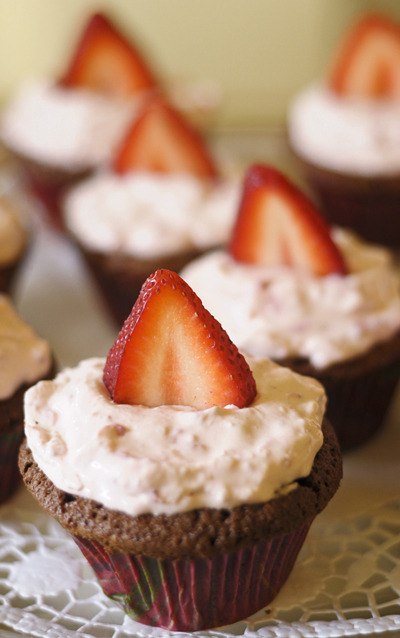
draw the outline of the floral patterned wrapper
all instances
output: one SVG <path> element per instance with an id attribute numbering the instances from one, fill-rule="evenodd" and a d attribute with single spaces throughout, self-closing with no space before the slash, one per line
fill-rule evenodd
<path id="1" fill-rule="evenodd" d="M 2 432 L 0 429 L 0 504 L 8 498 L 15 492 L 19 485 L 20 481 L 20 476 L 17 462 L 18 452 L 23 436 L 23 424 L 21 418 L 21 423 L 8 426 Z"/>
<path id="2" fill-rule="evenodd" d="M 219 553 L 207 558 L 197 558 L 159 559 L 109 550 L 95 541 L 75 537 L 75 541 L 92 567 L 106 595 L 121 604 L 127 614 L 138 622 L 175 631 L 193 631 L 230 624 L 247 617 L 271 602 L 277 594 L 289 575 L 312 521 L 308 520 L 292 531 L 228 553 Z"/>

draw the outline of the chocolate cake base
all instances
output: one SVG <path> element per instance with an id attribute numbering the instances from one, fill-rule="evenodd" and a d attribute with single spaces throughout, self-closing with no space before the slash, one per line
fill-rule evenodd
<path id="1" fill-rule="evenodd" d="M 313 519 L 327 504 L 338 488 L 342 475 L 341 453 L 333 428 L 325 421 L 323 428 L 325 442 L 317 454 L 310 475 L 299 480 L 295 489 L 266 503 L 244 505 L 231 509 L 203 509 L 169 515 L 144 514 L 136 517 L 108 509 L 95 501 L 71 495 L 57 489 L 38 467 L 25 443 L 21 446 L 19 464 L 25 485 L 42 506 L 72 535 L 94 570 L 106 595 L 119 602 L 130 616 L 140 622 L 179 631 L 193 631 L 233 623 L 254 613 L 274 598 L 289 575 Z"/>
<path id="2" fill-rule="evenodd" d="M 18 453 L 21 442 L 23 438 L 24 429 L 23 400 L 25 392 L 31 384 L 21 386 L 10 398 L 1 400 L 0 401 L 0 503 L 3 502 L 13 494 L 19 486 L 20 480 L 20 474 L 18 468 Z M 55 367 L 54 365 L 45 378 L 52 378 L 55 373 Z"/>
<path id="3" fill-rule="evenodd" d="M 392 338 L 377 345 L 365 354 L 321 370 L 312 366 L 308 360 L 288 358 L 277 362 L 303 375 L 311 376 L 319 380 L 325 388 L 328 397 L 327 416 L 334 427 L 342 450 L 348 450 L 366 442 L 380 429 L 383 424 L 400 379 L 400 331 Z"/>
<path id="4" fill-rule="evenodd" d="M 331 224 L 349 228 L 368 241 L 395 248 L 400 248 L 400 174 L 387 177 L 366 177 L 355 175 L 348 175 L 318 167 L 301 159 L 304 173 L 317 200 L 321 211 Z"/>

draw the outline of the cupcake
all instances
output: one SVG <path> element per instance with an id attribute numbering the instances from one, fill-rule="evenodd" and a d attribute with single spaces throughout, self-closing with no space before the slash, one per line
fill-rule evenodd
<path id="1" fill-rule="evenodd" d="M 0 294 L 0 348 L 1 356 L 0 381 L 0 503 L 4 502 L 17 488 L 19 484 L 19 474 L 17 460 L 19 447 L 23 437 L 23 396 L 28 387 L 54 373 L 49 347 L 46 341 L 37 336 L 31 328 L 20 318 L 6 295 Z"/>
<path id="2" fill-rule="evenodd" d="M 360 20 L 346 35 L 338 50 L 326 80 L 305 89 L 293 101 L 288 112 L 288 132 L 291 148 L 300 160 L 306 176 L 323 212 L 331 223 L 350 228 L 368 240 L 394 247 L 400 247 L 400 218 L 398 212 L 400 192 L 400 27 L 384 16 L 368 15 Z"/>
<path id="3" fill-rule="evenodd" d="M 24 226 L 17 211 L 10 200 L 0 195 L 0 291 L 10 293 L 14 284 L 17 274 L 26 254 L 28 245 L 28 231 Z"/>
<path id="4" fill-rule="evenodd" d="M 257 165 L 250 168 L 245 178 L 242 199 L 228 251 L 215 251 L 189 264 L 182 272 L 182 276 L 202 299 L 214 316 L 223 324 L 231 338 L 242 351 L 253 356 L 269 357 L 281 364 L 318 379 L 325 387 L 328 398 L 327 414 L 336 430 L 342 449 L 348 449 L 366 441 L 381 425 L 400 377 L 400 303 L 399 278 L 387 249 L 366 243 L 348 231 L 338 228 L 330 229 L 311 202 L 279 172 L 272 167 Z"/>
<path id="5" fill-rule="evenodd" d="M 239 181 L 234 177 L 220 175 L 216 164 L 199 133 L 180 112 L 168 103 L 164 97 L 157 95 L 149 99 L 135 118 L 115 158 L 112 166 L 85 180 L 69 192 L 64 203 L 64 223 L 71 236 L 75 240 L 99 287 L 114 320 L 120 327 L 131 309 L 132 304 L 147 276 L 157 268 L 180 270 L 186 263 L 206 250 L 225 242 L 230 231 L 240 192 Z"/>
<path id="6" fill-rule="evenodd" d="M 271 602 L 288 576 L 311 523 L 337 490 L 341 476 L 341 454 L 333 431 L 324 418 L 325 394 L 319 383 L 266 360 L 247 360 L 241 355 L 222 328 L 175 272 L 159 270 L 146 281 L 139 297 L 106 359 L 88 359 L 58 375 L 54 381 L 39 383 L 25 395 L 25 440 L 20 453 L 20 469 L 26 485 L 42 506 L 70 532 L 95 571 L 105 593 L 120 604 L 131 617 L 140 622 L 180 631 L 192 631 L 233 623 Z"/>
<path id="7" fill-rule="evenodd" d="M 96 13 L 88 20 L 66 70 L 58 80 L 32 80 L 23 84 L 18 93 L 6 108 L 1 121 L 0 134 L 3 142 L 10 151 L 33 193 L 43 202 L 51 219 L 59 226 L 60 218 L 60 199 L 65 189 L 89 174 L 97 167 L 108 161 L 112 155 L 143 96 L 156 89 L 156 81 L 152 72 L 134 45 L 124 37 L 106 16 Z"/>

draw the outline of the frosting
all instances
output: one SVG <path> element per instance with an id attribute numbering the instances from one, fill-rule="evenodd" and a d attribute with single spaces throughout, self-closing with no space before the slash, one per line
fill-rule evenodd
<path id="1" fill-rule="evenodd" d="M 240 192 L 240 180 L 228 179 L 217 183 L 200 180 L 192 176 L 183 174 L 159 174 L 147 172 L 131 172 L 121 176 L 110 172 L 104 171 L 84 181 L 73 189 L 65 200 L 65 218 L 67 227 L 86 248 L 102 252 L 119 252 L 141 258 L 151 258 L 219 244 L 225 241 L 230 231 L 237 208 Z"/>
<path id="2" fill-rule="evenodd" d="M 3 114 L 0 131 L 3 141 L 14 151 L 41 163 L 72 171 L 83 170 L 107 162 L 113 155 L 117 146 L 137 107 L 138 101 L 114 100 L 91 91 L 65 89 L 49 82 L 37 81 L 23 85 Z"/>
<path id="3" fill-rule="evenodd" d="M 83 360 L 76 368 L 65 369 L 52 381 L 39 382 L 25 394 L 25 428 L 28 444 L 38 465 L 56 486 L 66 492 L 96 500 L 109 508 L 133 515 L 144 513 L 172 513 L 204 507 L 231 508 L 240 504 L 266 501 L 295 487 L 296 479 L 309 475 L 316 453 L 322 444 L 321 424 L 326 402 L 323 388 L 316 380 L 296 374 L 267 360 L 249 360 L 257 385 L 258 393 L 252 405 L 243 409 L 231 406 L 198 410 L 183 406 L 148 407 L 117 404 L 112 401 L 102 381 L 104 358 Z"/>
<path id="4" fill-rule="evenodd" d="M 16 260 L 22 252 L 26 243 L 26 234 L 20 221 L 16 213 L 5 200 L 0 199 L 0 266 L 6 266 Z"/>
<path id="5" fill-rule="evenodd" d="M 181 275 L 201 298 L 205 306 L 218 319 L 241 350 L 255 356 L 268 356 L 278 360 L 287 357 L 305 357 L 317 368 L 323 368 L 366 352 L 374 345 L 391 337 L 400 329 L 400 305 L 399 278 L 391 264 L 389 251 L 367 244 L 346 231 L 336 228 L 333 232 L 335 241 L 343 253 L 349 272 L 346 276 L 332 275 L 318 278 L 296 272 L 288 267 L 269 268 L 236 262 L 228 254 L 221 251 L 209 254 L 189 264 Z"/>
<path id="6" fill-rule="evenodd" d="M 20 386 L 34 382 L 41 378 L 49 371 L 51 363 L 51 356 L 49 347 L 46 341 L 38 337 L 31 328 L 19 317 L 8 299 L 5 295 L 0 295 L 0 401 L 10 398 Z"/>
<path id="7" fill-rule="evenodd" d="M 365 176 L 381 174 L 386 176 L 400 172 L 400 102 L 396 100 L 371 100 L 359 98 L 339 98 L 322 85 L 316 85 L 303 91 L 293 102 L 288 114 L 289 137 L 293 149 L 308 161 L 326 168 L 351 174 Z"/>

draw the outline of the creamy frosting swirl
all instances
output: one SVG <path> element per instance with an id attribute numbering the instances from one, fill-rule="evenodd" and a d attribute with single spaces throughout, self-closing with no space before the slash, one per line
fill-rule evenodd
<path id="1" fill-rule="evenodd" d="M 44 164 L 72 171 L 78 171 L 94 167 L 107 162 L 113 156 L 118 145 L 138 106 L 138 100 L 117 100 L 83 89 L 65 89 L 47 81 L 32 81 L 23 85 L 3 113 L 0 128 L 0 134 L 6 145 L 14 151 Z"/>
<path id="2" fill-rule="evenodd" d="M 149 258 L 197 248 L 215 246 L 225 241 L 229 234 L 237 208 L 240 195 L 240 183 L 238 179 L 226 179 L 216 183 L 203 180 L 184 174 L 159 174 L 147 172 L 132 172 L 121 176 L 108 171 L 104 171 L 80 183 L 72 190 L 65 200 L 65 219 L 68 228 L 85 247 L 102 252 L 119 252 L 141 258 Z"/>
<path id="3" fill-rule="evenodd" d="M 10 398 L 18 388 L 24 384 L 33 383 L 42 377 L 49 371 L 51 363 L 51 355 L 48 343 L 36 335 L 32 328 L 25 323 L 17 314 L 10 301 L 5 295 L 0 295 L 0 401 Z"/>
<path id="4" fill-rule="evenodd" d="M 83 360 L 76 368 L 65 369 L 52 381 L 39 382 L 25 394 L 25 428 L 28 444 L 38 465 L 57 487 L 67 492 L 96 500 L 107 507 L 133 515 L 149 512 L 154 514 L 186 511 L 201 507 L 230 508 L 240 504 L 266 501 L 294 487 L 297 479 L 308 475 L 323 438 L 321 428 L 326 399 L 322 386 L 313 379 L 296 374 L 267 360 L 249 360 L 257 385 L 258 393 L 253 403 L 244 409 L 231 406 L 198 410 L 183 406 L 162 406 L 154 408 L 116 404 L 111 400 L 102 381 L 104 358 Z"/>
<path id="5" fill-rule="evenodd" d="M 357 98 L 345 98 L 336 96 L 322 85 L 315 85 L 304 90 L 293 100 L 288 113 L 288 131 L 291 144 L 294 150 L 305 159 L 313 163 L 329 169 L 355 175 L 367 176 L 396 174 L 400 172 L 400 102 L 396 100 L 372 100 Z"/>
<path id="6" fill-rule="evenodd" d="M 268 268 L 235 262 L 226 252 L 218 251 L 195 260 L 184 269 L 182 276 L 200 297 L 207 308 L 222 324 L 231 338 L 241 350 L 255 356 L 268 356 L 278 360 L 288 357 L 305 357 L 316 367 L 321 369 L 338 362 L 344 361 L 367 351 L 376 344 L 390 338 L 400 329 L 400 304 L 399 277 L 391 262 L 390 253 L 385 249 L 366 244 L 347 231 L 335 229 L 333 233 L 335 241 L 343 253 L 349 272 L 346 276 L 334 275 L 316 278 L 286 267 Z"/>

